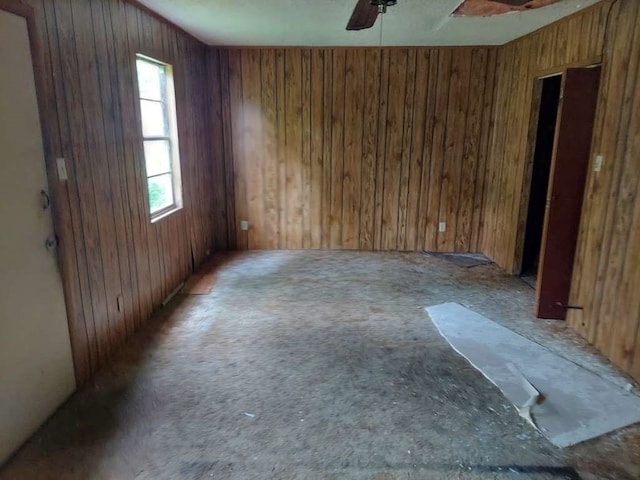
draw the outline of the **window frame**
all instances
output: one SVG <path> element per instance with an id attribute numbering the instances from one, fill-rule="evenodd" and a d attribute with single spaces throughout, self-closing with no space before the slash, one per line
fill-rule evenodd
<path id="1" fill-rule="evenodd" d="M 139 120 L 139 124 L 142 152 L 142 156 L 144 163 L 147 210 L 152 224 L 183 208 L 183 203 L 181 169 L 175 93 L 174 73 L 172 65 L 142 53 L 135 53 L 135 66 Z M 162 93 L 161 100 L 143 97 L 140 87 L 138 64 L 139 60 L 164 70 L 164 80 L 161 85 Z M 145 144 L 155 141 L 164 141 L 168 143 L 169 149 L 170 170 L 158 174 L 148 175 Z M 173 199 L 171 204 L 152 213 L 149 192 L 149 179 L 164 176 L 171 174 L 171 180 Z M 144 121 L 142 115 L 142 108 L 143 102 L 154 102 L 162 105 L 165 127 L 167 135 L 155 135 L 145 136 Z"/>

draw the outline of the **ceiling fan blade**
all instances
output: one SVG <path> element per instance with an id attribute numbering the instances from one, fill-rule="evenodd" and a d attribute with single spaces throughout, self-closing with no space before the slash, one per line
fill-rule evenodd
<path id="1" fill-rule="evenodd" d="M 375 24 L 378 14 L 378 7 L 371 4 L 371 0 L 359 0 L 350 19 L 346 28 L 348 30 L 361 30 L 371 28 Z"/>

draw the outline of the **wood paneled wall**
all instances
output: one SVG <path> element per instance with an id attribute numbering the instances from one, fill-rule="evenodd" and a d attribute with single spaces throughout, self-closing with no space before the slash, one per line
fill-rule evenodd
<path id="1" fill-rule="evenodd" d="M 535 78 L 554 72 L 562 72 L 567 65 L 586 65 L 599 62 L 601 57 L 607 9 L 602 7 L 589 10 L 584 14 L 553 25 L 523 39 L 510 43 L 499 49 L 497 62 L 492 137 L 489 152 L 487 191 L 486 202 L 484 206 L 484 227 L 481 242 L 481 250 L 509 272 L 514 274 L 518 271 L 529 197 L 525 194 L 529 188 L 533 154 L 528 149 L 530 142 L 529 135 L 535 135 L 535 129 L 530 129 Z"/>
<path id="2" fill-rule="evenodd" d="M 226 127 L 225 151 L 234 168 L 235 228 L 239 248 L 309 248 L 419 251 L 478 251 L 480 232 L 496 54 L 496 49 L 477 48 L 437 49 L 419 48 L 379 49 L 240 49 L 220 50 L 209 59 L 223 75 L 221 120 Z M 249 231 L 241 231 L 241 219 L 249 222 Z M 439 222 L 446 222 L 446 232 L 438 232 Z"/>
<path id="3" fill-rule="evenodd" d="M 510 272 L 517 272 L 523 223 L 526 219 L 526 197 L 521 194 L 528 189 L 531 155 L 527 150 L 534 78 L 543 74 L 561 70 L 567 65 L 592 63 L 602 58 L 603 74 L 595 127 L 592 153 L 605 155 L 602 172 L 590 171 L 587 181 L 570 303 L 584 307 L 583 311 L 569 311 L 568 319 L 571 325 L 621 368 L 640 380 L 640 243 L 640 88 L 640 3 L 635 0 L 619 0 L 604 3 L 586 12 L 501 48 L 498 55 L 495 114 L 488 174 L 493 180 L 488 184 L 481 249 Z"/>
<path id="4" fill-rule="evenodd" d="M 583 311 L 571 312 L 568 319 L 573 326 L 616 364 L 640 381 L 640 87 L 640 3 L 635 0 L 619 0 L 612 9 L 605 43 L 601 97 L 594 133 L 593 153 L 605 156 L 601 173 L 592 172 L 588 178 L 571 298 L 571 302 L 584 307 Z"/>
<path id="5" fill-rule="evenodd" d="M 117 346 L 125 341 L 210 250 L 227 247 L 225 185 L 219 170 L 225 168 L 212 153 L 211 132 L 220 126 L 211 124 L 207 106 L 212 100 L 208 87 L 206 64 L 207 47 L 132 5 L 119 0 L 29 0 L 36 14 L 42 84 L 40 99 L 48 165 L 51 173 L 56 157 L 65 157 L 69 176 L 68 182 L 58 182 L 55 174 L 49 175 L 60 242 L 60 253 L 76 371 L 80 384 L 103 365 Z M 182 210 L 152 224 L 149 217 L 135 72 L 135 55 L 138 51 L 174 65 L 184 202 Z"/>

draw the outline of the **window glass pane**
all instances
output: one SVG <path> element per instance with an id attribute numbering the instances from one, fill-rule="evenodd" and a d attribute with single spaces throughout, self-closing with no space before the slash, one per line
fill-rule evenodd
<path id="1" fill-rule="evenodd" d="M 172 174 L 167 174 L 148 179 L 148 184 L 150 208 L 151 215 L 152 214 L 159 211 L 174 204 L 172 178 Z"/>
<path id="2" fill-rule="evenodd" d="M 168 140 L 144 140 L 145 159 L 147 176 L 153 176 L 165 173 L 171 173 L 171 167 L 170 144 Z"/>
<path id="3" fill-rule="evenodd" d="M 143 60 L 137 59 L 137 68 L 140 97 L 143 98 L 158 100 L 163 100 L 163 89 L 165 70 L 163 66 L 154 64 Z"/>
<path id="4" fill-rule="evenodd" d="M 142 100 L 141 104 L 142 124 L 144 137 L 157 136 L 168 136 L 167 127 L 166 127 L 164 107 L 162 103 L 151 101 Z"/>

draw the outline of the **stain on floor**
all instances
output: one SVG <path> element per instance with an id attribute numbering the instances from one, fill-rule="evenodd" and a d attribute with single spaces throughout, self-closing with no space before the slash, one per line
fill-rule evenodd
<path id="1" fill-rule="evenodd" d="M 615 371 L 563 323 L 532 319 L 533 291 L 492 264 L 466 269 L 427 255 L 390 253 L 289 251 L 240 253 L 220 265 L 214 290 L 208 295 L 176 297 L 121 351 L 110 368 L 100 373 L 90 385 L 75 394 L 0 472 L 0 480 L 27 479 L 346 479 L 389 480 L 412 479 L 640 479 L 640 427 L 634 426 L 565 450 L 556 449 L 524 421 L 496 388 L 448 346 L 427 317 L 424 306 L 456 301 L 602 375 Z"/>

